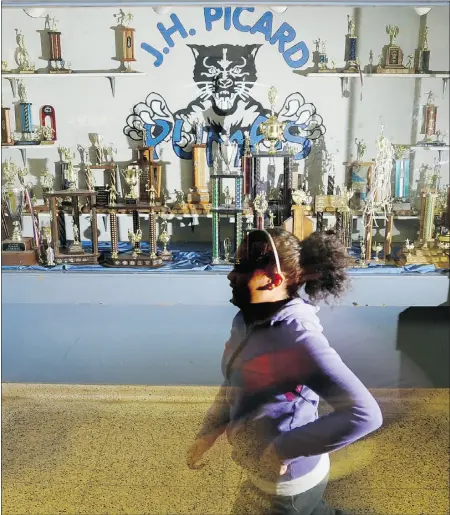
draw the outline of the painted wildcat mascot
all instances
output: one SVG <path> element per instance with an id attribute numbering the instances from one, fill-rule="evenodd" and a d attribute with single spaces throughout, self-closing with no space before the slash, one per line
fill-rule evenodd
<path id="1" fill-rule="evenodd" d="M 182 158 L 191 158 L 191 146 L 195 141 L 195 123 L 200 120 L 209 128 L 210 138 L 219 140 L 222 133 L 227 133 L 241 141 L 245 131 L 250 131 L 256 120 L 262 121 L 271 113 L 250 95 L 257 79 L 255 59 L 261 45 L 250 45 L 242 46 L 225 44 L 216 46 L 188 45 L 195 58 L 193 78 L 199 90 L 199 96 L 185 108 L 173 113 L 169 109 L 163 97 L 156 93 L 150 93 L 145 101 L 137 104 L 128 118 L 124 132 L 131 140 L 142 141 L 142 131 L 145 125 L 149 125 L 154 146 L 172 136 L 175 151 Z M 321 117 L 317 115 L 314 105 L 305 103 L 303 96 L 299 93 L 294 93 L 288 96 L 279 114 L 280 120 L 294 122 L 293 133 L 297 133 L 310 140 L 318 138 L 325 132 Z"/>

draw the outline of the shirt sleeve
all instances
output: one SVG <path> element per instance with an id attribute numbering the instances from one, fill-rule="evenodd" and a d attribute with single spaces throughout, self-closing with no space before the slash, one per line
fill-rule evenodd
<path id="1" fill-rule="evenodd" d="M 278 456 L 287 464 L 299 457 L 319 455 L 336 451 L 360 439 L 379 428 L 382 424 L 382 416 L 381 411 L 376 401 L 367 389 L 351 370 L 345 365 L 340 357 L 322 334 L 314 331 L 303 331 L 296 341 L 299 349 L 299 370 L 303 371 L 300 375 L 307 378 L 302 382 L 323 399 L 333 408 L 333 412 L 319 418 L 312 422 L 282 434 L 275 441 L 275 446 Z"/>

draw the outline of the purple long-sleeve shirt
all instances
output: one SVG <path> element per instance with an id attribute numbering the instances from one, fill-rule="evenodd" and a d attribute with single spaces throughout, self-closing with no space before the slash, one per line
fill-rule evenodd
<path id="1" fill-rule="evenodd" d="M 343 362 L 324 336 L 317 314 L 318 308 L 300 299 L 292 299 L 269 320 L 247 327 L 241 312 L 234 319 L 230 337 L 226 345 L 222 361 L 222 370 L 227 378 L 205 420 L 200 436 L 209 435 L 217 436 L 226 429 L 232 446 L 234 460 L 254 474 L 264 475 L 259 464 L 261 453 L 270 443 L 274 443 L 278 455 L 288 467 L 288 472 L 279 480 L 291 481 L 307 474 L 317 465 L 321 455 L 340 449 L 378 429 L 382 423 L 382 416 L 378 405 L 368 390 Z M 331 413 L 322 417 L 318 416 L 319 397 L 323 399 L 334 409 Z M 233 357 L 239 346 L 239 352 Z"/>

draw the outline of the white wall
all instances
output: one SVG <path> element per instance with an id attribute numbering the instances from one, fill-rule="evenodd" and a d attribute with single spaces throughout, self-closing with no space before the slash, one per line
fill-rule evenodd
<path id="1" fill-rule="evenodd" d="M 184 40 L 178 35 L 173 36 L 176 43 L 159 68 L 153 66 L 154 58 L 139 46 L 145 42 L 160 50 L 165 46 L 156 24 L 162 21 L 168 28 L 172 23 L 168 15 L 159 16 L 149 7 L 132 8 L 134 19 L 131 25 L 136 29 L 136 70 L 146 72 L 147 76 L 117 79 L 116 97 L 112 98 L 107 80 L 103 78 L 58 77 L 26 80 L 28 96 L 33 105 L 34 124 L 38 121 L 39 108 L 44 104 L 54 105 L 56 112 L 59 144 L 76 150 L 76 144 L 89 145 L 88 132 L 103 133 L 105 143 L 113 143 L 118 150 L 117 161 L 132 160 L 132 151 L 123 131 L 127 117 L 135 104 L 144 100 L 151 91 L 164 96 L 171 111 L 182 109 L 198 95 L 192 78 L 194 58 L 186 44 L 263 44 L 256 57 L 258 84 L 252 90 L 253 97 L 268 108 L 267 93 L 269 85 L 275 85 L 279 92 L 278 109 L 289 94 L 299 92 L 316 106 L 326 128 L 325 143 L 329 151 L 338 152 L 337 163 L 341 164 L 355 154 L 354 138 L 365 139 L 368 158 L 376 156 L 376 140 L 383 122 L 386 136 L 395 144 L 412 144 L 422 138 L 410 132 L 415 118 L 422 114 L 413 110 L 415 94 L 420 94 L 421 104 L 425 102 L 427 90 L 434 90 L 439 108 L 438 129 L 449 131 L 449 93 L 442 99 L 442 82 L 439 78 L 427 80 L 366 78 L 362 88 L 357 79 L 352 81 L 350 98 L 342 98 L 339 79 L 302 77 L 293 73 L 275 46 L 266 43 L 263 35 L 224 30 L 222 21 L 215 23 L 212 32 L 206 32 L 203 9 L 195 7 L 178 8 L 174 10 L 186 29 L 195 28 L 197 34 Z M 117 68 L 118 63 L 110 59 L 115 55 L 113 24 L 115 8 L 59 8 L 48 13 L 59 21 L 58 26 L 62 33 L 62 53 L 74 70 L 104 70 Z M 345 36 L 347 29 L 347 14 L 354 14 L 353 9 L 337 7 L 291 7 L 282 15 L 274 15 L 274 30 L 285 21 L 292 25 L 298 34 L 295 41 L 304 40 L 312 53 L 314 39 L 326 39 L 329 59 L 335 59 L 338 66 L 343 66 Z M 406 56 L 417 48 L 420 19 L 412 8 L 367 7 L 358 10 L 358 53 L 362 66 L 368 64 L 371 49 L 375 60 L 388 40 L 385 27 L 388 23 L 400 26 L 398 41 Z M 44 27 L 44 19 L 31 19 L 21 9 L 2 9 L 2 58 L 14 68 L 15 27 L 23 31 L 27 49 L 37 68 L 45 68 L 47 64 L 42 58 L 40 34 Z M 432 8 L 427 17 L 432 70 L 449 70 L 449 8 Z M 165 168 L 166 184 L 169 190 L 190 186 L 190 165 L 175 156 L 170 141 L 161 144 L 163 160 L 168 163 Z M 40 171 L 46 166 L 53 170 L 58 159 L 57 148 L 37 149 L 28 150 L 28 165 L 36 183 Z M 432 164 L 436 153 L 419 151 L 413 163 L 416 171 L 423 162 Z M 266 10 L 258 7 L 255 12 L 242 14 L 241 21 L 253 24 Z M 3 80 L 3 105 L 12 107 L 13 99 L 8 83 Z M 442 170 L 443 184 L 448 183 L 448 153 L 444 153 Z M 20 165 L 20 153 L 16 150 L 5 150 L 2 160 L 10 156 Z M 339 166 L 337 182 L 344 182 L 344 166 Z M 190 230 L 183 232 L 183 239 L 192 237 Z"/>

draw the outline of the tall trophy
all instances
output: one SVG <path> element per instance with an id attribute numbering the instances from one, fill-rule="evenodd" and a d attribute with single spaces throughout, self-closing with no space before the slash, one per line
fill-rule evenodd
<path id="1" fill-rule="evenodd" d="M 425 146 L 432 146 L 440 144 L 436 137 L 437 131 L 436 132 L 437 114 L 438 107 L 435 103 L 435 97 L 433 92 L 429 91 L 427 94 L 427 100 L 426 104 L 423 108 L 423 124 L 421 132 L 425 135 L 423 140 L 417 143 L 418 145 Z"/>
<path id="2" fill-rule="evenodd" d="M 417 49 L 415 53 L 414 66 L 416 73 L 429 73 L 430 51 L 428 47 L 428 36 L 429 28 L 426 26 L 421 34 L 422 41 L 421 42 L 421 48 Z"/>
<path id="3" fill-rule="evenodd" d="M 71 73 L 72 71 L 68 66 L 67 68 L 65 62 L 62 57 L 61 46 L 61 32 L 57 30 L 57 21 L 55 18 L 51 19 L 47 14 L 45 28 L 49 37 L 49 46 L 50 50 L 49 61 L 49 73 Z"/>
<path id="4" fill-rule="evenodd" d="M 35 64 L 30 61 L 28 52 L 25 46 L 24 37 L 22 32 L 16 29 L 16 39 L 18 46 L 15 55 L 16 62 L 18 66 L 17 73 L 35 73 Z"/>
<path id="5" fill-rule="evenodd" d="M 129 24 L 133 19 L 133 15 L 130 13 L 125 13 L 121 8 L 118 14 L 113 15 L 117 21 L 117 27 L 115 27 L 116 39 L 116 52 L 117 58 L 121 63 L 120 71 L 125 72 L 132 72 L 131 63 L 136 61 L 134 51 L 134 37 L 135 29 L 130 27 Z"/>
<path id="6" fill-rule="evenodd" d="M 75 157 L 75 153 L 74 153 L 67 147 L 57 147 L 60 154 L 60 163 L 62 175 L 63 185 L 63 190 L 75 191 L 77 188 L 77 183 L 78 175 L 74 167 L 73 161 Z"/>
<path id="7" fill-rule="evenodd" d="M 21 79 L 18 83 L 19 104 L 18 105 L 20 120 L 20 131 L 21 137 L 20 141 L 16 141 L 16 144 L 29 145 L 37 144 L 40 142 L 35 138 L 35 134 L 33 128 L 31 107 L 32 105 L 28 100 L 27 95 L 27 91 L 24 83 Z"/>
<path id="8" fill-rule="evenodd" d="M 344 71 L 350 73 L 354 73 L 359 71 L 359 67 L 357 59 L 357 37 L 355 33 L 356 28 L 354 16 L 347 15 L 348 27 L 348 32 L 346 36 L 345 56 L 346 64 Z"/>
<path id="9" fill-rule="evenodd" d="M 269 154 L 277 154 L 276 144 L 282 143 L 284 130 L 286 125 L 284 122 L 280 122 L 275 112 L 275 105 L 278 97 L 278 93 L 275 87 L 271 86 L 268 96 L 271 107 L 271 114 L 268 119 L 260 124 L 260 129 L 266 141 L 270 142 Z"/>
<path id="10" fill-rule="evenodd" d="M 406 68 L 403 64 L 403 51 L 396 43 L 396 38 L 399 33 L 399 26 L 389 25 L 386 28 L 386 32 L 389 36 L 390 40 L 389 44 L 384 47 L 384 56 L 383 54 L 384 65 L 377 67 L 377 73 L 393 74 L 410 73 L 415 70 Z"/>
<path id="11" fill-rule="evenodd" d="M 13 133 L 11 129 L 10 116 L 10 108 L 4 107 L 2 104 L 1 111 L 1 146 L 9 146 L 14 145 Z"/>
<path id="12" fill-rule="evenodd" d="M 2 198 L 2 210 L 12 222 L 13 230 L 11 237 L 6 239 L 2 243 L 2 265 L 24 265 L 29 266 L 37 263 L 36 254 L 32 247 L 32 238 L 23 238 L 22 233 L 22 215 L 26 202 L 26 197 L 25 188 L 22 183 L 23 178 L 26 174 L 26 170 L 20 170 L 10 161 L 3 164 L 2 175 L 3 179 Z M 15 186 L 17 175 L 19 179 L 19 185 Z"/>

